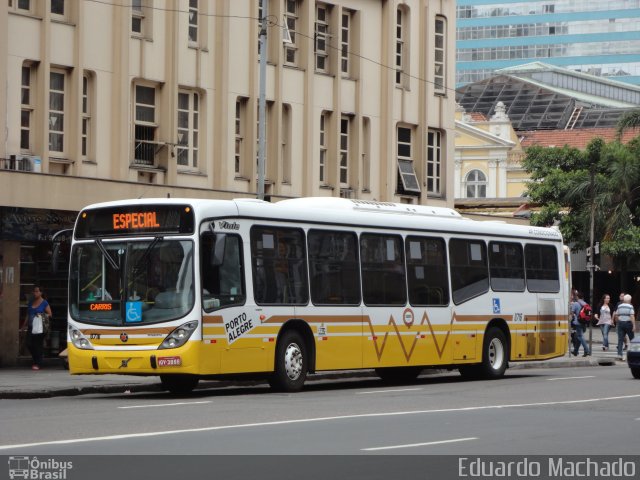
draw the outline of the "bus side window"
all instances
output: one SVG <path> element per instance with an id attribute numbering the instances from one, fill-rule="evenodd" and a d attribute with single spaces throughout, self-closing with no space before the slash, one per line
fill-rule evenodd
<path id="1" fill-rule="evenodd" d="M 466 239 L 450 239 L 449 244 L 450 266 L 451 275 L 452 293 L 453 300 L 455 304 L 460 304 L 475 297 L 487 292 L 489 289 L 489 279 L 486 246 L 484 240 Z"/>
<path id="2" fill-rule="evenodd" d="M 251 251 L 254 292 L 254 297 L 257 304 L 303 305 L 308 303 L 308 279 L 306 267 L 306 255 L 304 233 L 300 228 L 289 228 L 254 226 L 251 230 Z"/>
<path id="3" fill-rule="evenodd" d="M 360 240 L 363 297 L 364 303 L 368 305 L 406 305 L 406 278 L 405 273 L 402 237 L 396 235 L 374 234 L 362 234 Z"/>
<path id="4" fill-rule="evenodd" d="M 243 304 L 245 300 L 245 294 L 242 255 L 242 241 L 238 235 L 228 234 L 214 234 L 210 232 L 204 232 L 201 238 L 201 268 L 203 304 L 205 311 L 220 307 Z"/>
<path id="5" fill-rule="evenodd" d="M 308 243 L 312 302 L 316 305 L 356 305 L 360 303 L 360 285 L 357 240 L 357 235 L 353 232 L 310 230 L 307 235 Z"/>
<path id="6" fill-rule="evenodd" d="M 531 244 L 525 245 L 525 259 L 527 287 L 530 292 L 536 292 L 555 293 L 560 291 L 559 271 L 558 266 L 557 251 L 554 246 Z"/>
<path id="7" fill-rule="evenodd" d="M 449 304 L 449 296 L 446 248 L 444 239 L 440 238 L 409 236 L 406 240 L 406 253 L 408 274 L 409 300 L 412 305 L 419 306 L 445 306 Z"/>

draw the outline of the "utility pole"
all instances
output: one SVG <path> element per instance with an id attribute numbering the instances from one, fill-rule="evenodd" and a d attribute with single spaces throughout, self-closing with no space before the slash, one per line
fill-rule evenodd
<path id="1" fill-rule="evenodd" d="M 267 38 L 268 0 L 262 0 L 262 12 L 260 36 L 259 81 L 258 124 L 258 174 L 257 197 L 260 200 L 264 200 L 265 180 L 265 154 L 266 132 L 266 71 L 267 49 Z"/>
<path id="2" fill-rule="evenodd" d="M 595 305 L 593 296 L 594 294 L 594 284 L 595 258 L 594 238 L 595 210 L 595 163 L 592 163 L 590 167 L 590 221 L 589 260 L 588 264 L 589 272 L 589 295 L 590 303 L 592 307 L 592 312 Z M 593 325 L 591 319 L 589 322 L 589 352 L 593 355 Z"/>

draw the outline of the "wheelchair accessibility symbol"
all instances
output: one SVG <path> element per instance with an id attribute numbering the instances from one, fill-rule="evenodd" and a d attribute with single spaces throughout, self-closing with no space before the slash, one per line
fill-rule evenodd
<path id="1" fill-rule="evenodd" d="M 126 322 L 134 323 L 135 322 L 142 322 L 142 302 L 135 301 L 133 302 L 126 302 Z"/>
<path id="2" fill-rule="evenodd" d="M 498 298 L 493 298 L 493 312 L 494 314 L 498 314 L 501 313 L 500 299 Z"/>

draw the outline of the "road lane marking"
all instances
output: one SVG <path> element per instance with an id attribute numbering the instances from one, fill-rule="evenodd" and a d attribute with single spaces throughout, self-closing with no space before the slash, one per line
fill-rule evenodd
<path id="1" fill-rule="evenodd" d="M 550 381 L 563 380 L 577 379 L 596 378 L 596 376 L 592 376 L 580 376 L 570 377 L 566 377 L 550 378 L 546 380 Z"/>
<path id="2" fill-rule="evenodd" d="M 470 437 L 466 438 L 454 439 L 421 443 L 391 446 L 377 447 L 368 448 L 360 449 L 363 451 L 374 451 L 395 449 L 406 448 L 411 448 L 415 447 L 436 445 L 467 441 L 478 440 L 478 437 Z"/>
<path id="3" fill-rule="evenodd" d="M 135 433 L 97 437 L 78 438 L 63 440 L 45 441 L 21 444 L 0 445 L 0 450 L 4 450 L 49 445 L 71 444 L 95 441 L 107 441 L 190 433 L 194 433 L 238 429 L 243 429 L 260 427 L 298 424 L 319 422 L 407 415 L 419 415 L 445 413 L 466 412 L 489 410 L 517 408 L 526 408 L 559 405 L 566 405 L 601 402 L 607 402 L 615 400 L 640 399 L 640 394 L 632 395 L 546 402 L 477 406 L 454 408 L 388 412 L 347 415 L 341 416 L 307 418 L 244 424 L 215 426 L 151 432 Z"/>
<path id="4" fill-rule="evenodd" d="M 194 402 L 180 402 L 161 404 L 142 405 L 128 406 L 124 406 L 116 407 L 119 409 L 127 409 L 146 408 L 161 407 L 176 406 L 189 405 L 204 404 L 211 403 L 211 401 L 198 401 Z"/>
<path id="5" fill-rule="evenodd" d="M 374 391 L 354 392 L 357 394 L 370 394 L 383 393 L 396 392 L 417 391 L 422 390 L 422 388 L 408 388 L 404 389 L 398 389 L 378 390 Z"/>

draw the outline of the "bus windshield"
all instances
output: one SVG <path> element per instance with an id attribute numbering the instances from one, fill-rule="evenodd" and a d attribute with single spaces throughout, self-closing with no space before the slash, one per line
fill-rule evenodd
<path id="1" fill-rule="evenodd" d="M 69 302 L 71 316 L 76 320 L 87 323 L 119 326 L 155 323 L 181 318 L 194 307 L 193 241 L 184 240 L 168 240 L 160 236 L 146 241 L 90 242 L 75 245 L 71 255 Z"/>

